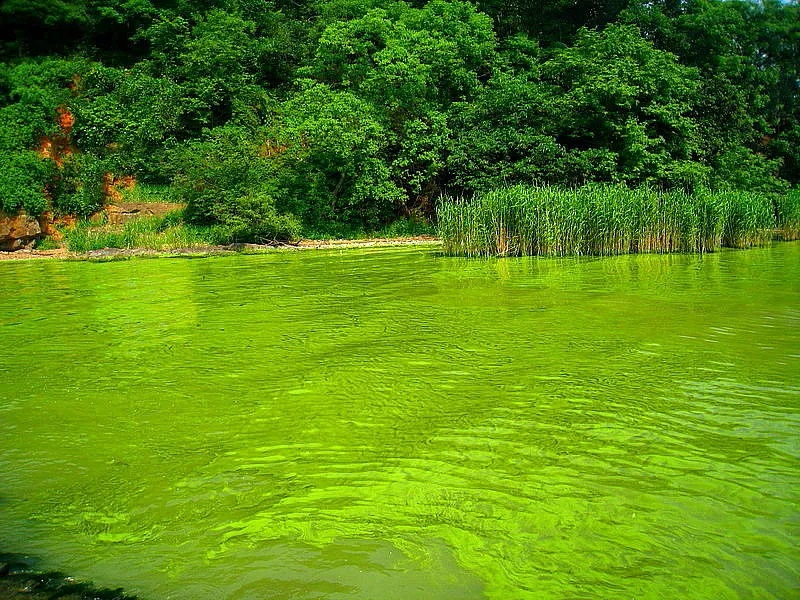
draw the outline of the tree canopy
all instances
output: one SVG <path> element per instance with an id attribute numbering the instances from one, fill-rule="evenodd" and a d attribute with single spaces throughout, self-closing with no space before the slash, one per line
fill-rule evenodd
<path id="1" fill-rule="evenodd" d="M 377 227 L 402 215 L 427 214 L 442 194 L 468 195 L 510 183 L 574 185 L 607 182 L 692 190 L 697 187 L 782 191 L 800 182 L 800 7 L 796 2 L 731 0 L 476 1 L 318 0 L 304 3 L 282 0 L 4 0 L 0 12 L 0 209 L 89 213 L 101 202 L 100 183 L 105 173 L 132 175 L 142 181 L 172 185 L 176 194 L 189 202 L 189 217 L 200 222 L 242 221 L 263 214 L 286 216 L 285 227 L 331 223 Z M 60 144 L 58 165 L 47 145 Z"/>

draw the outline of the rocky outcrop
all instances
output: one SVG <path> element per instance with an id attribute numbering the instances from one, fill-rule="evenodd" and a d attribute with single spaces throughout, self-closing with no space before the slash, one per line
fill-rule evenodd
<path id="1" fill-rule="evenodd" d="M 13 215 L 5 215 L 0 212 L 0 250 L 5 251 L 14 251 L 28 246 L 43 236 L 42 230 L 39 221 L 35 218 L 23 212 Z"/>
<path id="2" fill-rule="evenodd" d="M 132 190 L 136 185 L 136 178 L 130 175 L 118 176 L 106 171 L 103 180 L 103 190 L 104 204 L 114 204 L 122 201 L 123 197 L 122 190 Z"/>
<path id="3" fill-rule="evenodd" d="M 157 202 L 149 203 L 120 203 L 106 205 L 104 209 L 108 223 L 114 225 L 122 225 L 128 221 L 140 217 L 162 216 L 170 212 L 185 208 L 186 204 L 176 203 Z"/>

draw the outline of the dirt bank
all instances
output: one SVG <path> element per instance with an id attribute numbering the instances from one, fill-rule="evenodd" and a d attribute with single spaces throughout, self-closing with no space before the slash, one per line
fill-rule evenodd
<path id="1" fill-rule="evenodd" d="M 400 238 L 373 238 L 354 240 L 304 240 L 294 243 L 268 245 L 248 244 L 237 244 L 218 246 L 208 246 L 172 249 L 168 250 L 156 250 L 140 248 L 109 248 L 81 253 L 70 252 L 65 248 L 46 250 L 25 249 L 14 252 L 0 252 L 0 260 L 68 259 L 75 260 L 110 259 L 143 256 L 198 256 L 240 253 L 258 253 L 278 251 L 315 250 L 384 247 L 430 245 L 439 244 L 438 238 L 431 236 L 417 236 Z"/>

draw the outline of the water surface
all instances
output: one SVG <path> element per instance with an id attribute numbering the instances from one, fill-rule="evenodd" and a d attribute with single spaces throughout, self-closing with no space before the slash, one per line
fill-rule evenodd
<path id="1" fill-rule="evenodd" d="M 145 600 L 588 598 L 787 598 L 800 596 L 800 437 L 800 243 L 783 243 L 770 248 L 696 256 L 472 260 L 440 257 L 433 249 L 364 250 L 115 262 L 7 262 L 0 265 L 0 550 L 39 556 L 44 566 L 138 594 Z"/>

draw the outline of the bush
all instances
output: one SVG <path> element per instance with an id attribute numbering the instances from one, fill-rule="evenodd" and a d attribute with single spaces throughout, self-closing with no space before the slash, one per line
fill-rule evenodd
<path id="1" fill-rule="evenodd" d="M 73 138 L 82 151 L 102 156 L 115 156 L 122 171 L 153 180 L 163 177 L 166 150 L 185 125 L 182 121 L 189 102 L 185 97 L 185 91 L 176 83 L 167 78 L 151 77 L 143 66 L 128 70 L 116 69 L 97 66 L 87 73 L 83 80 L 84 89 L 80 98 L 74 101 L 76 119 Z"/>
<path id="2" fill-rule="evenodd" d="M 218 206 L 234 202 L 251 192 L 268 192 L 267 186 L 270 176 L 270 164 L 258 155 L 258 147 L 251 132 L 244 128 L 226 126 L 207 131 L 201 139 L 190 141 L 175 149 L 170 156 L 170 167 L 173 173 L 172 186 L 176 197 L 187 203 L 186 217 L 189 222 L 200 224 L 218 223 Z"/>
<path id="3" fill-rule="evenodd" d="M 174 196 L 187 202 L 186 217 L 189 222 L 197 224 L 219 224 L 233 242 L 251 242 L 262 243 L 297 238 L 300 232 L 300 223 L 294 216 L 279 214 L 270 190 L 273 180 L 274 167 L 268 159 L 259 155 L 260 147 L 256 142 L 257 138 L 248 129 L 229 126 L 210 130 L 203 139 L 191 142 L 176 150 L 172 157 L 175 174 L 173 180 Z"/>
<path id="4" fill-rule="evenodd" d="M 231 242 L 240 243 L 269 243 L 294 239 L 300 237 L 301 225 L 298 219 L 292 215 L 282 215 L 277 213 L 273 199 L 265 194 L 250 194 L 216 206 L 216 220 L 229 235 Z"/>
<path id="5" fill-rule="evenodd" d="M 0 152 L 14 152 L 33 149 L 43 137 L 56 133 L 55 112 L 40 104 L 30 104 L 16 103 L 0 108 Z"/>
<path id="6" fill-rule="evenodd" d="M 90 155 L 74 154 L 66 157 L 62 168 L 56 172 L 51 188 L 52 206 L 57 213 L 64 214 L 72 214 L 85 217 L 99 210 L 103 205 L 105 197 L 104 192 L 104 176 L 109 169 L 106 162 Z"/>
<path id="7" fill-rule="evenodd" d="M 760 154 L 743 147 L 739 146 L 731 149 L 712 160 L 715 183 L 720 186 L 735 189 L 770 193 L 771 192 L 782 193 L 787 191 L 788 184 L 776 176 L 780 167 L 780 160 L 771 160 Z"/>
<path id="8" fill-rule="evenodd" d="M 8 213 L 13 213 L 21 209 L 32 215 L 38 215 L 45 211 L 48 205 L 46 194 L 46 186 L 50 180 L 53 170 L 53 163 L 42 159 L 33 151 L 20 151 L 7 153 L 0 152 L 0 209 Z"/>

